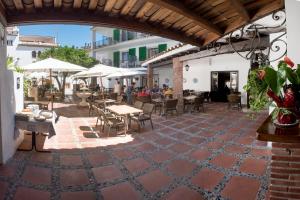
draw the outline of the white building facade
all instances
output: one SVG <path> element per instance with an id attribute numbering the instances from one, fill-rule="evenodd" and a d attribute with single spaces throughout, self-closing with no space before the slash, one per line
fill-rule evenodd
<path id="1" fill-rule="evenodd" d="M 58 46 L 54 37 L 46 36 L 38 36 L 30 35 L 26 36 L 20 35 L 18 27 L 7 27 L 6 32 L 7 30 L 7 55 L 8 57 L 12 57 L 15 62 L 16 65 L 21 67 L 32 63 L 36 61 L 39 55 L 40 54 L 47 49 Z"/>

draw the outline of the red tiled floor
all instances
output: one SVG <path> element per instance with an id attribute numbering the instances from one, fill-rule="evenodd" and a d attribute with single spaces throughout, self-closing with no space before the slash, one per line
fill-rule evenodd
<path id="1" fill-rule="evenodd" d="M 223 191 L 222 192 L 222 196 L 233 200 L 242 200 L 240 199 L 247 200 L 255 200 L 257 195 L 260 184 L 257 180 L 245 177 L 240 177 L 234 176 L 236 177 L 232 177 L 226 185 Z"/>
<path id="2" fill-rule="evenodd" d="M 160 150 L 162 151 L 159 151 L 151 155 L 152 160 L 154 160 L 156 162 L 160 163 L 165 161 L 171 158 L 172 156 L 172 154 L 165 150 Z"/>
<path id="3" fill-rule="evenodd" d="M 254 149 L 254 147 L 251 151 L 251 154 L 255 156 L 270 156 L 271 154 L 271 150 L 269 149 Z"/>
<path id="4" fill-rule="evenodd" d="M 61 200 L 95 200 L 96 198 L 96 193 L 91 191 L 82 191 L 78 192 L 62 192 L 61 195 Z"/>
<path id="5" fill-rule="evenodd" d="M 141 199 L 141 195 L 137 192 L 131 184 L 127 182 L 123 183 L 121 183 L 116 185 L 105 188 L 104 187 L 101 191 L 104 198 L 104 200 L 139 200 Z"/>
<path id="6" fill-rule="evenodd" d="M 17 168 L 17 165 L 15 164 L 8 164 L 4 165 L 0 165 L 0 176 L 10 177 L 14 176 Z"/>
<path id="7" fill-rule="evenodd" d="M 150 151 L 154 151 L 156 148 L 156 147 L 149 143 L 145 143 L 143 144 L 138 146 L 137 148 L 138 150 L 143 152 L 146 151 L 146 152 Z"/>
<path id="8" fill-rule="evenodd" d="M 141 158 L 137 158 L 135 159 L 134 159 L 126 161 L 123 163 L 130 172 L 133 173 L 145 170 L 146 169 L 151 166 L 149 164 L 145 159 Z"/>
<path id="9" fill-rule="evenodd" d="M 172 178 L 163 174 L 160 170 L 156 170 L 151 172 L 137 178 L 138 181 L 145 187 L 147 191 L 151 193 L 155 193 L 159 191 L 161 188 L 166 186 L 171 183 Z"/>
<path id="10" fill-rule="evenodd" d="M 246 158 L 243 162 L 240 167 L 240 171 L 248 173 L 250 173 L 258 175 L 263 175 L 266 171 L 267 166 L 267 162 L 265 160 L 250 158 Z"/>
<path id="11" fill-rule="evenodd" d="M 124 149 L 120 150 L 117 150 L 113 152 L 113 155 L 118 158 L 121 159 L 129 158 L 130 157 L 134 155 L 134 153 L 132 151 Z"/>
<path id="12" fill-rule="evenodd" d="M 213 158 L 210 162 L 215 165 L 218 166 L 226 168 L 230 168 L 234 166 L 234 164 L 238 161 L 236 160 L 238 159 L 233 156 L 228 155 L 224 154 L 221 154 Z"/>
<path id="13" fill-rule="evenodd" d="M 32 166 L 27 166 L 24 173 L 23 174 L 22 179 L 30 182 L 34 184 L 42 184 L 49 185 L 51 182 L 51 169 L 47 168 L 38 167 Z"/>
<path id="14" fill-rule="evenodd" d="M 0 199 L 4 199 L 5 195 L 6 192 L 8 187 L 8 183 L 0 181 Z"/>
<path id="15" fill-rule="evenodd" d="M 178 176 L 182 176 L 186 175 L 192 171 L 196 166 L 196 165 L 186 160 L 180 160 L 176 159 L 178 160 L 174 160 L 167 166 L 168 170 Z"/>
<path id="16" fill-rule="evenodd" d="M 95 154 L 91 154 L 87 155 L 87 157 L 92 166 L 102 165 L 103 164 L 111 161 L 110 157 L 107 153 L 101 152 L 99 152 Z"/>
<path id="17" fill-rule="evenodd" d="M 211 154 L 211 152 L 207 150 L 202 149 L 198 149 L 200 150 L 197 150 L 191 153 L 191 157 L 194 159 L 199 160 L 204 160 L 208 158 Z"/>
<path id="18" fill-rule="evenodd" d="M 186 141 L 191 143 L 192 144 L 200 144 L 206 140 L 204 138 L 196 137 L 191 137 L 187 139 L 186 140 Z"/>
<path id="19" fill-rule="evenodd" d="M 184 186 L 181 186 L 177 188 L 170 192 L 171 193 L 167 195 L 166 200 L 204 200 L 204 198 L 199 194 L 197 192 L 190 189 Z"/>
<path id="20" fill-rule="evenodd" d="M 241 154 L 245 152 L 246 149 L 245 148 L 238 145 L 230 145 L 225 147 L 225 151 L 229 153 L 237 153 Z"/>
<path id="21" fill-rule="evenodd" d="M 177 153 L 183 153 L 189 150 L 190 148 L 191 147 L 187 145 L 182 143 L 177 143 L 179 144 L 175 144 L 170 147 L 170 149 Z"/>
<path id="22" fill-rule="evenodd" d="M 171 139 L 167 138 L 163 138 L 155 141 L 156 143 L 161 145 L 164 146 L 174 143 L 175 141 Z"/>
<path id="23" fill-rule="evenodd" d="M 78 166 L 83 165 L 83 163 L 80 155 L 64 155 L 66 156 L 62 156 L 61 155 L 60 160 L 61 165 L 69 165 Z"/>
<path id="24" fill-rule="evenodd" d="M 32 161 L 42 163 L 51 164 L 53 160 L 53 157 L 51 153 L 49 154 L 44 155 L 44 153 L 37 153 L 37 152 L 33 154 L 31 158 Z"/>
<path id="25" fill-rule="evenodd" d="M 81 185 L 84 185 L 89 183 L 89 179 L 87 175 L 85 170 L 83 169 L 77 169 L 69 170 L 61 169 L 60 172 L 60 181 L 63 186 Z"/>
<path id="26" fill-rule="evenodd" d="M 206 168 L 203 168 L 202 170 L 191 179 L 191 181 L 193 184 L 206 189 L 212 191 L 215 186 L 221 181 L 224 176 L 224 174 L 220 172 Z"/>
<path id="27" fill-rule="evenodd" d="M 213 142 L 208 142 L 206 145 L 206 147 L 213 149 L 217 149 L 221 148 L 224 144 L 224 143 L 216 141 L 211 141 Z"/>
<path id="28" fill-rule="evenodd" d="M 32 200 L 36 199 L 41 200 L 50 200 L 50 192 L 49 192 L 38 190 L 22 187 L 18 187 L 14 199 L 15 200 Z"/>
<path id="29" fill-rule="evenodd" d="M 97 180 L 97 182 L 101 182 L 110 181 L 115 179 L 123 177 L 121 172 L 116 166 L 112 165 L 111 165 L 109 166 L 94 168 L 92 170 Z"/>

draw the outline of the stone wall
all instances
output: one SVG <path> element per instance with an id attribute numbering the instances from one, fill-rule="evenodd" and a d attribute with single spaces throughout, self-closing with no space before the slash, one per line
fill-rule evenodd
<path id="1" fill-rule="evenodd" d="M 173 98 L 177 98 L 178 100 L 178 104 L 177 108 L 179 113 L 183 113 L 183 62 L 180 61 L 178 57 L 177 58 L 173 58 Z"/>
<path id="2" fill-rule="evenodd" d="M 149 63 L 148 67 L 147 76 L 147 84 L 148 88 L 153 88 L 153 68 Z"/>

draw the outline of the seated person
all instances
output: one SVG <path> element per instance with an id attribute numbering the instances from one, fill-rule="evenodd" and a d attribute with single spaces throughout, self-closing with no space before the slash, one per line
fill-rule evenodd
<path id="1" fill-rule="evenodd" d="M 153 93 L 158 93 L 160 90 L 157 84 L 155 84 L 152 90 Z"/>
<path id="2" fill-rule="evenodd" d="M 138 93 L 138 97 L 147 96 L 151 95 L 145 90 L 147 89 L 144 89 L 139 92 Z"/>

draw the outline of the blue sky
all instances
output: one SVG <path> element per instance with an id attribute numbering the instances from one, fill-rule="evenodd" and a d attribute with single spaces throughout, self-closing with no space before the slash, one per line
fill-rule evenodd
<path id="1" fill-rule="evenodd" d="M 61 45 L 80 47 L 84 46 L 85 43 L 87 43 L 91 42 L 91 35 L 90 26 L 74 25 L 70 25 L 55 24 L 51 25 L 32 25 L 20 26 L 20 34 L 23 35 L 38 35 L 49 36 L 53 36 L 58 38 L 58 43 Z"/>

